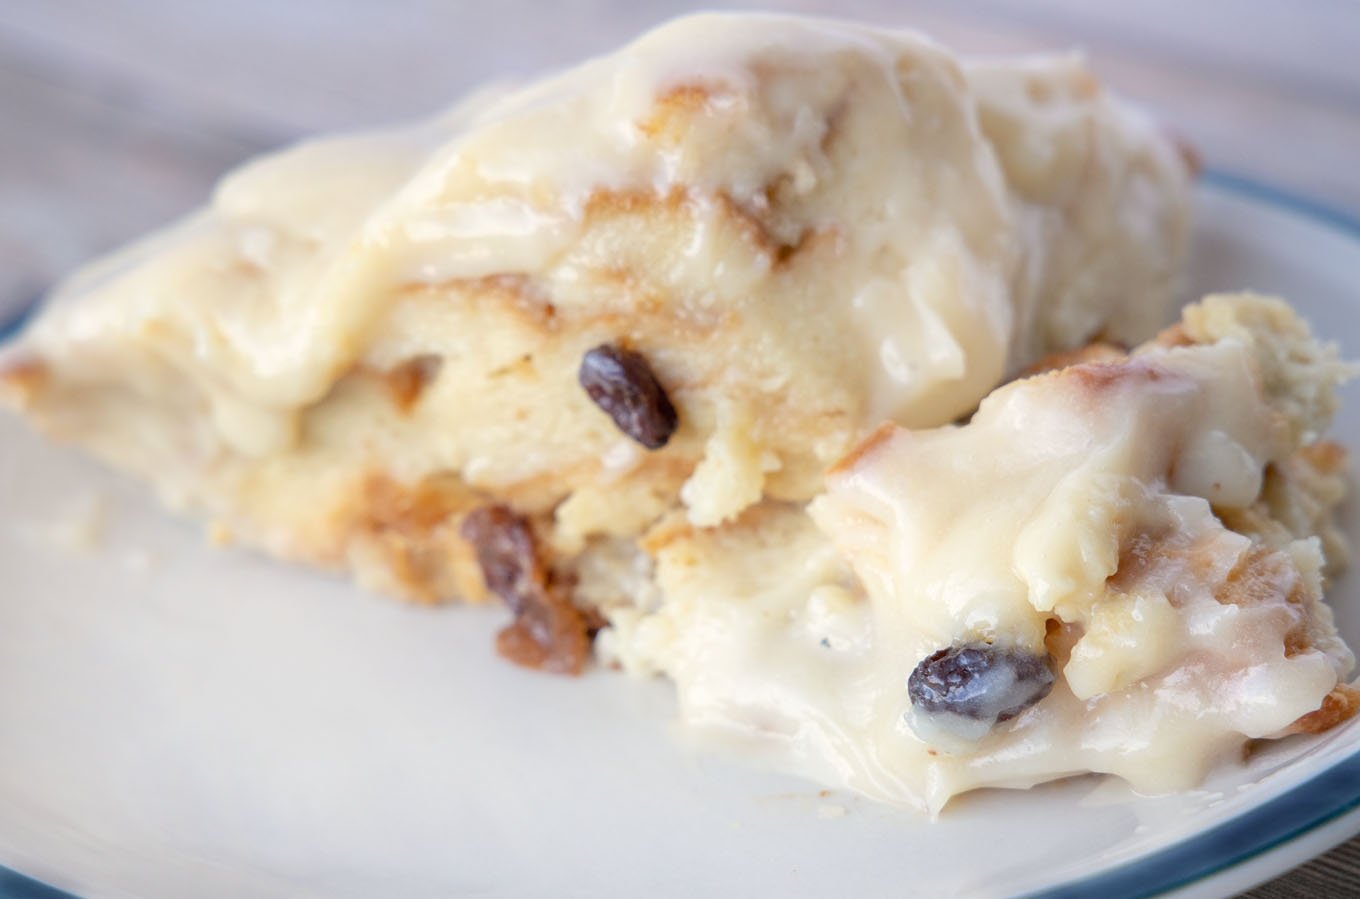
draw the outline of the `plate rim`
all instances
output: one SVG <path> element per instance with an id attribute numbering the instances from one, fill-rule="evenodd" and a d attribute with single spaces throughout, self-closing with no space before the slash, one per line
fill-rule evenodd
<path id="1" fill-rule="evenodd" d="M 1091 896 L 1113 899 L 1160 896 L 1201 889 L 1225 880 L 1249 862 L 1274 857 L 1285 864 L 1267 864 L 1231 887 L 1237 891 L 1248 889 L 1320 855 L 1360 833 L 1360 748 L 1359 744 L 1349 754 L 1281 794 L 1193 836 L 1091 874 L 1076 876 L 1057 884 L 1022 894 L 1027 899 L 1070 899 Z M 1321 227 L 1360 246 L 1360 217 L 1300 194 L 1231 170 L 1212 168 L 1201 173 L 1198 186 L 1274 210 Z M 76 894 L 0 863 L 0 896 L 9 899 L 77 899 Z M 1329 836 L 1322 848 L 1300 859 L 1287 858 L 1286 849 L 1328 825 L 1345 821 L 1345 826 Z M 0 321 L 0 343 L 19 333 L 42 302 L 41 296 Z"/>

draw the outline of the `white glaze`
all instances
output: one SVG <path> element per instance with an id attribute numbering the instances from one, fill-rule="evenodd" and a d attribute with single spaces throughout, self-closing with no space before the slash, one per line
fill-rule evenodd
<path id="1" fill-rule="evenodd" d="M 1226 529 L 1210 509 L 1255 501 L 1263 467 L 1295 451 L 1299 434 L 1326 424 L 1333 388 L 1350 370 L 1296 331 L 1299 322 L 1279 302 L 1241 296 L 1209 298 L 1190 315 L 1214 321 L 1222 340 L 1187 348 L 1149 347 L 1129 361 L 1068 369 L 1006 385 L 988 398 L 967 425 L 914 432 L 899 428 L 869 442 L 810 507 L 814 526 L 799 507 L 772 508 L 745 528 L 697 535 L 663 546 L 657 554 L 657 582 L 667 599 L 656 616 L 620 615 L 613 651 L 630 669 L 663 671 L 678 682 L 683 712 L 692 724 L 757 732 L 778 745 L 785 767 L 883 799 L 938 809 L 955 794 L 983 786 L 1020 787 L 1087 771 L 1115 773 L 1145 793 L 1189 788 L 1248 738 L 1273 736 L 1316 708 L 1351 668 L 1353 656 L 1332 630 L 1330 610 L 1321 603 L 1321 552 L 1316 536 L 1267 545 Z M 1058 657 L 1060 676 L 1048 698 L 996 729 L 941 727 L 914 732 L 906 682 L 918 662 L 939 648 L 982 641 Z M 1234 598 L 1230 572 L 1252 552 L 1266 553 L 1272 564 L 1247 576 L 1262 587 L 1249 602 Z M 1302 623 L 1310 635 L 1307 651 L 1286 655 L 1286 634 Z M 1110 581 L 1142 534 L 1151 554 Z M 1050 618 L 1066 623 L 1070 651 L 1046 639 Z"/>
<path id="2" fill-rule="evenodd" d="M 604 263 L 588 238 L 585 208 L 598 192 L 685 193 L 701 219 L 685 257 L 675 259 L 672 304 L 695 309 L 783 303 L 791 290 L 766 257 L 734 248 L 727 203 L 760 214 L 775 183 L 792 197 L 768 226 L 776 240 L 821 233 L 839 243 L 818 277 L 796 276 L 822 295 L 800 312 L 811 328 L 843 336 L 830 355 L 841 381 L 866 395 L 855 422 L 866 430 L 886 417 L 916 426 L 940 424 L 967 410 L 1006 373 L 1055 347 L 1081 342 L 1102 326 L 1123 339 L 1140 340 L 1166 311 L 1184 249 L 1186 171 L 1153 127 L 1102 94 L 1076 59 L 965 66 L 922 36 L 839 23 L 770 16 L 704 15 L 677 20 L 617 52 L 519 91 L 486 91 L 432 121 L 383 132 L 311 142 L 247 165 L 224 180 L 207 211 L 74 277 L 24 341 L 28 350 L 62 362 L 62 377 L 86 383 L 111 377 L 171 380 L 213 410 L 213 434 L 228 452 L 264 457 L 292 446 L 296 411 L 320 400 L 356 361 L 382 362 L 399 348 L 372 343 L 373 325 L 410 285 L 525 273 L 561 308 L 598 305 L 590 274 Z M 697 86 L 709 91 L 709 114 L 691 123 L 678 144 L 650 139 L 644 127 L 671 90 Z M 853 171 L 830 169 L 822 144 L 836 128 L 857 145 Z M 734 512 L 711 500 L 695 521 L 709 523 Z M 1111 305 L 1117 295 L 1139 298 L 1124 312 Z"/>

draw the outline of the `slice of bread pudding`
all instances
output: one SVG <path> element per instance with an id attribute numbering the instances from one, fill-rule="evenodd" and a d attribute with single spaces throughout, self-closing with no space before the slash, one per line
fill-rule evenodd
<path id="1" fill-rule="evenodd" d="M 616 53 L 518 91 L 490 91 L 417 126 L 309 143 L 248 165 L 222 181 L 208 209 L 74 277 L 0 360 L 0 388 L 36 426 L 152 483 L 166 501 L 209 518 L 221 532 L 289 559 L 349 572 L 364 585 L 423 601 L 500 596 L 515 616 L 498 640 L 502 654 L 527 666 L 578 673 L 595 652 L 635 672 L 662 672 L 677 682 L 686 719 L 770 736 L 797 769 L 879 798 L 939 808 L 954 794 L 983 785 L 1023 786 L 1083 771 L 1112 772 L 1147 790 L 1187 786 L 1246 739 L 1326 729 L 1354 712 L 1350 660 L 1322 600 L 1324 577 L 1346 554 L 1331 515 L 1343 492 L 1344 450 L 1321 439 L 1345 369 L 1279 301 L 1212 296 L 1131 355 L 1169 317 L 1185 255 L 1191 167 L 1158 128 L 1104 92 L 1076 58 L 966 63 L 918 35 L 779 16 L 697 16 L 670 24 Z"/>
<path id="2" fill-rule="evenodd" d="M 518 91 L 482 93 L 448 114 L 413 127 L 309 143 L 248 165 L 223 180 L 207 210 L 73 277 L 4 358 L 9 397 L 39 428 L 152 482 L 166 500 L 210 518 L 222 533 L 290 559 L 350 571 L 364 585 L 425 601 L 487 595 L 479 558 L 516 540 L 464 521 L 475 508 L 504 507 L 492 520 L 533 531 L 537 561 L 568 619 L 573 571 L 611 540 L 635 540 L 678 511 L 695 526 L 714 526 L 765 500 L 803 503 L 820 490 L 825 469 L 883 420 L 932 427 L 968 412 L 989 389 L 1043 355 L 1102 335 L 1131 342 L 1148 335 L 1168 311 L 1185 250 L 1189 171 L 1170 141 L 1138 114 L 1108 96 L 1075 58 L 968 65 L 918 35 L 773 16 L 700 16 L 671 23 L 617 53 Z M 585 657 L 575 649 L 554 666 L 576 670 Z"/>

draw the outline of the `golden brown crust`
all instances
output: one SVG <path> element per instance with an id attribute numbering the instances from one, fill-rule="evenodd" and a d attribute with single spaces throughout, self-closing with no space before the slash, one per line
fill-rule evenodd
<path id="1" fill-rule="evenodd" d="M 1026 377 L 1041 374 L 1075 365 L 1112 362 L 1126 358 L 1127 354 L 1125 350 L 1113 343 L 1098 340 L 1078 348 L 1049 354 L 1022 372 L 1022 377 Z"/>
<path id="2" fill-rule="evenodd" d="M 1138 384 L 1168 382 L 1175 382 L 1185 378 L 1145 359 L 1133 358 L 1108 362 L 1098 362 L 1076 365 L 1050 373 L 1049 376 L 1068 378 L 1085 390 L 1093 394 L 1102 394 L 1126 384 Z"/>
<path id="3" fill-rule="evenodd" d="M 652 526 L 639 540 L 639 547 L 649 555 L 654 557 L 671 544 L 679 540 L 690 538 L 697 532 L 697 528 L 689 522 L 688 517 L 680 510 L 674 510 Z"/>
<path id="4" fill-rule="evenodd" d="M 481 499 L 457 477 L 452 475 L 430 477 L 414 485 L 403 485 L 383 475 L 372 475 L 366 481 L 363 488 L 367 521 L 373 527 L 410 534 L 422 533 L 478 503 Z"/>
<path id="5" fill-rule="evenodd" d="M 682 212 L 690 201 L 687 189 L 682 185 L 675 185 L 666 193 L 640 189 L 619 190 L 599 189 L 592 192 L 586 201 L 584 213 L 587 221 L 598 218 L 625 215 L 650 215 Z"/>
<path id="6" fill-rule="evenodd" d="M 0 368 L 0 386 L 5 394 L 13 395 L 15 404 L 20 407 L 27 405 L 49 382 L 52 376 L 51 370 L 47 363 L 35 356 L 23 356 L 10 361 Z"/>
<path id="7" fill-rule="evenodd" d="M 1227 528 L 1269 545 L 1279 547 L 1297 539 L 1318 536 L 1321 540 L 1326 564 L 1323 572 L 1332 578 L 1345 568 L 1350 556 L 1348 545 L 1335 520 L 1335 508 L 1346 493 L 1344 472 L 1350 460 L 1346 449 L 1333 441 L 1322 441 L 1298 449 L 1291 457 L 1269 463 L 1265 469 L 1261 493 L 1251 505 L 1239 508 L 1215 507 L 1215 513 Z"/>
<path id="8" fill-rule="evenodd" d="M 638 129 L 646 136 L 661 143 L 673 145 L 680 143 L 686 132 L 689 119 L 704 112 L 715 97 L 714 89 L 702 84 L 692 83 L 674 87 L 656 99 L 648 116 L 637 124 Z"/>
<path id="9" fill-rule="evenodd" d="M 1156 345 L 1167 348 L 1187 347 L 1197 345 L 1197 341 L 1190 336 L 1183 322 L 1177 322 L 1158 333 L 1152 342 Z"/>
<path id="10" fill-rule="evenodd" d="M 427 298 L 442 303 L 452 294 L 464 302 L 492 305 L 511 314 L 516 320 L 531 330 L 546 333 L 554 330 L 557 310 L 540 291 L 532 279 L 520 273 L 505 273 L 474 278 L 453 278 L 435 282 L 424 282 L 405 285 L 398 290 L 403 299 Z"/>
<path id="11" fill-rule="evenodd" d="M 1215 597 L 1220 603 L 1244 606 L 1255 605 L 1270 601 L 1284 594 L 1287 602 L 1299 610 L 1299 620 L 1284 635 L 1284 654 L 1287 659 L 1315 650 L 1308 614 L 1303 582 L 1288 554 L 1257 545 L 1247 552 L 1229 573 L 1222 587 Z"/>
<path id="12" fill-rule="evenodd" d="M 725 215 L 735 223 L 753 247 L 769 258 L 774 267 L 787 267 L 795 257 L 817 244 L 819 235 L 834 236 L 834 231 L 827 229 L 816 229 L 810 228 L 803 230 L 791 241 L 783 241 L 776 236 L 770 223 L 766 218 L 754 211 L 743 206 L 726 193 L 718 193 L 717 200 Z"/>
<path id="13" fill-rule="evenodd" d="M 418 402 L 428 386 L 435 380 L 442 366 L 442 358 L 433 354 L 420 354 L 388 370 L 358 369 L 361 373 L 373 376 L 383 384 L 397 409 L 404 414 L 409 414 Z"/>
<path id="14" fill-rule="evenodd" d="M 723 214 L 745 237 L 755 251 L 766 256 L 776 265 L 787 265 L 793 257 L 826 239 L 835 238 L 835 230 L 830 228 L 802 230 L 793 241 L 780 240 L 775 234 L 770 222 L 758 212 L 739 203 L 726 192 L 719 192 L 712 196 Z M 622 216 L 681 216 L 692 218 L 694 214 L 690 209 L 693 199 L 685 186 L 675 186 L 665 194 L 642 190 L 595 190 L 588 199 L 584 208 L 587 222 Z"/>
<path id="15" fill-rule="evenodd" d="M 1128 537 L 1121 545 L 1116 569 L 1106 580 L 1107 589 L 1119 592 L 1130 592 L 1154 570 L 1180 551 L 1168 541 L 1173 530 L 1168 526 L 1159 530 L 1139 530 Z"/>
<path id="16" fill-rule="evenodd" d="M 1230 571 L 1215 595 L 1216 601 L 1225 605 L 1252 606 L 1271 601 L 1283 595 L 1291 602 L 1296 602 L 1298 598 L 1295 592 L 1299 577 L 1289 555 L 1257 544 L 1247 551 Z"/>
<path id="17" fill-rule="evenodd" d="M 827 471 L 828 476 L 836 476 L 847 472 L 857 467 L 891 439 L 899 427 L 891 422 L 883 422 L 871 434 L 856 445 Z"/>
<path id="18" fill-rule="evenodd" d="M 1173 539 L 1176 533 L 1173 526 L 1168 524 L 1159 527 L 1138 529 L 1122 541 L 1116 571 L 1107 578 L 1107 587 L 1112 590 L 1127 593 L 1135 591 L 1152 572 L 1173 560 L 1180 560 L 1195 579 L 1206 580 L 1210 578 L 1215 568 L 1214 552 L 1194 543 L 1177 542 Z M 1254 551 L 1241 559 L 1215 597 L 1220 603 L 1235 604 L 1259 601 L 1268 597 L 1257 594 L 1247 594 L 1242 571 L 1256 563 Z M 1167 600 L 1176 606 L 1180 601 L 1178 594 L 1173 591 L 1167 594 Z"/>
<path id="19" fill-rule="evenodd" d="M 409 600 L 431 604 L 461 599 L 477 602 L 488 598 L 471 546 L 457 533 L 468 513 L 493 501 L 490 495 L 468 485 L 452 473 L 438 474 L 415 483 L 403 483 L 384 473 L 371 473 L 359 484 L 337 518 L 334 530 L 335 553 L 310 553 L 311 560 L 323 565 L 322 556 L 344 559 L 346 547 L 358 547 L 377 562 L 390 579 L 388 587 Z M 551 533 L 554 508 L 570 493 L 569 484 L 591 482 L 599 472 L 572 471 L 549 474 L 496 490 L 495 500 L 530 518 L 540 533 Z M 676 491 L 693 466 L 685 461 L 659 454 L 645 459 L 626 477 L 646 481 L 661 480 Z M 548 553 L 551 545 L 547 540 L 540 551 Z"/>
<path id="20" fill-rule="evenodd" d="M 1319 472 L 1326 474 L 1334 474 L 1339 473 L 1347 467 L 1349 459 L 1349 452 L 1342 444 L 1331 440 L 1324 440 L 1302 447 L 1297 451 L 1296 456 Z"/>
<path id="21" fill-rule="evenodd" d="M 1301 717 L 1286 730 L 1286 734 L 1317 734 L 1322 733 L 1354 717 L 1360 709 L 1360 689 L 1348 684 L 1343 683 L 1334 688 L 1325 698 L 1318 709 Z"/>
<path id="22" fill-rule="evenodd" d="M 485 500 L 454 475 L 436 476 L 414 485 L 401 484 L 384 475 L 372 475 L 363 482 L 355 516 L 346 530 L 346 542 L 360 540 L 379 554 L 401 594 L 418 602 L 435 603 L 458 598 L 474 601 L 484 600 L 487 596 L 476 573 L 475 562 L 468 547 L 457 536 L 457 528 L 465 514 Z"/>

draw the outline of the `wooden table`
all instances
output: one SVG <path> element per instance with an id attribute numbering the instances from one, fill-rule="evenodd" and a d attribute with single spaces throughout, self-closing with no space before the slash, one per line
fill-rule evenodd
<path id="1" fill-rule="evenodd" d="M 500 0 L 287 0 L 200 3 L 183 0 L 5 0 L 0 34 L 0 312 L 33 298 L 70 267 L 201 203 L 221 171 L 260 150 L 318 131 L 371 125 L 434 111 L 485 78 L 533 74 L 607 49 L 688 6 L 671 0 Z M 994 0 L 914 2 L 883 0 L 789 0 L 764 5 L 918 27 L 962 50 L 993 53 L 1085 47 L 1108 82 L 1151 107 L 1199 148 L 1211 166 L 1252 176 L 1360 217 L 1360 3 L 1330 0 L 1288 5 L 1257 0 L 1145 0 L 1135 5 L 1081 0 Z M 1254 897 L 1360 896 L 1359 839 L 1249 894 Z M 752 4 L 716 1 L 709 8 Z"/>

